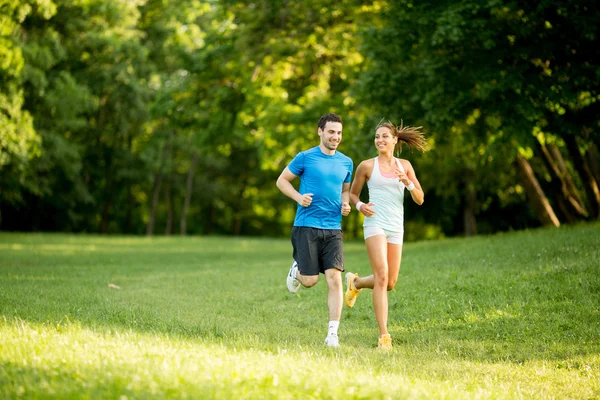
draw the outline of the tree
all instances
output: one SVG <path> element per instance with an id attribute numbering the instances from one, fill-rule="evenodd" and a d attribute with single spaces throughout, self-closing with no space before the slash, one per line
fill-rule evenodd
<path id="1" fill-rule="evenodd" d="M 40 1 L 4 1 L 0 3 L 0 61 L 0 206 L 4 203 L 14 206 L 22 202 L 23 198 L 20 188 L 26 184 L 25 176 L 31 160 L 40 155 L 41 138 L 35 131 L 31 114 L 24 107 L 23 72 L 25 61 L 19 44 L 22 36 L 22 31 L 20 25 L 28 15 L 34 13 L 45 19 L 51 18 L 57 11 L 53 1 Z"/>
<path id="2" fill-rule="evenodd" d="M 361 83 L 366 98 L 379 105 L 392 116 L 417 115 L 430 127 L 436 138 L 447 137 L 453 141 L 455 121 L 465 121 L 475 112 L 483 115 L 486 129 L 473 129 L 470 135 L 473 142 L 486 146 L 492 142 L 512 150 L 512 156 L 504 161 L 511 165 L 518 155 L 515 151 L 518 147 L 535 148 L 534 129 L 553 130 L 566 124 L 560 109 L 590 110 L 598 95 L 596 65 L 598 46 L 594 45 L 598 24 L 590 2 L 570 2 L 519 3 L 497 0 L 485 3 L 464 0 L 457 2 L 425 2 L 393 1 L 385 12 L 392 24 L 370 30 L 365 50 L 371 61 L 370 72 L 362 76 Z M 478 187 L 491 176 L 480 174 L 474 178 Z M 507 169 L 496 170 L 493 176 L 500 177 Z M 576 163 L 575 152 L 570 151 L 571 159 Z M 570 137 L 561 134 L 567 143 Z M 556 118 L 549 122 L 549 114 Z M 465 179 L 465 175 L 458 175 L 458 179 Z"/>

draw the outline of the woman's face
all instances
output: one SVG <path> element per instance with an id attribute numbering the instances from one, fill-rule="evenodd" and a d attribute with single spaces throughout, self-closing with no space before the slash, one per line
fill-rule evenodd
<path id="1" fill-rule="evenodd" d="M 395 146 L 397 142 L 397 138 L 392 135 L 392 131 L 386 127 L 379 127 L 376 131 L 374 142 L 376 147 L 379 152 L 393 152 Z"/>

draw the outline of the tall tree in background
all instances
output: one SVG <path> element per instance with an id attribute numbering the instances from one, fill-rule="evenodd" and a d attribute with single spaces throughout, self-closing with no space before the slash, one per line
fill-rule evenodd
<path id="1" fill-rule="evenodd" d="M 564 134 L 570 112 L 576 112 L 579 116 L 591 114 L 587 121 L 577 117 L 573 121 L 575 127 L 597 126 L 598 120 L 592 111 L 598 99 L 598 52 L 597 39 L 598 21 L 591 2 L 560 1 L 537 3 L 518 3 L 499 0 L 483 3 L 476 1 L 438 2 L 413 2 L 400 0 L 391 2 L 387 14 L 389 23 L 383 28 L 369 31 L 366 50 L 372 62 L 371 72 L 363 77 L 362 81 L 367 99 L 371 99 L 394 115 L 418 116 L 428 123 L 437 140 L 446 137 L 454 141 L 456 123 L 477 115 L 481 118 L 480 129 L 472 129 L 469 135 L 472 141 L 483 146 L 485 153 L 472 156 L 494 159 L 494 154 L 487 154 L 488 144 L 495 143 L 497 148 L 513 149 L 512 154 L 503 149 L 499 154 L 511 156 L 499 160 L 496 176 L 506 174 L 507 178 L 518 178 L 511 166 L 529 163 L 527 158 L 520 158 L 520 163 L 515 164 L 518 148 L 522 147 L 526 154 L 531 154 L 530 148 L 537 146 L 533 133 L 536 128 L 556 132 L 561 138 L 573 164 L 577 168 L 579 151 L 572 142 L 585 140 L 582 135 L 576 135 L 576 129 L 570 129 L 569 135 Z M 461 173 L 461 165 L 453 160 L 444 168 L 467 188 L 471 179 L 479 190 L 487 178 L 484 174 Z M 588 206 L 594 211 L 594 190 L 582 179 L 588 198 Z M 507 186 L 496 190 L 518 194 L 518 188 Z M 464 204 L 470 204 L 466 190 Z M 535 203 L 542 204 L 541 199 L 531 199 Z M 542 191 L 530 192 L 538 197 Z M 482 202 L 478 190 L 477 201 Z"/>
<path id="2" fill-rule="evenodd" d="M 56 13 L 56 7 L 52 1 L 0 1 L 0 207 L 3 203 L 13 206 L 18 207 L 24 203 L 22 188 L 28 185 L 26 177 L 30 161 L 39 155 L 41 138 L 34 128 L 32 115 L 23 107 L 24 100 L 23 73 L 25 62 L 20 44 L 25 33 L 21 26 L 24 20 L 33 13 L 40 18 L 49 19 Z M 0 213 L 0 223 L 3 217 Z"/>
<path id="3" fill-rule="evenodd" d="M 344 140 L 341 150 L 356 161 L 373 156 L 373 129 L 381 118 L 412 125 L 423 125 L 433 149 L 426 155 L 401 154 L 414 164 L 427 191 L 427 206 L 416 210 L 407 205 L 415 237 L 482 233 L 597 217 L 600 207 L 598 187 L 597 15 L 589 11 L 593 3 L 565 1 L 521 4 L 498 0 L 482 4 L 476 1 L 432 2 L 342 0 L 334 5 L 324 0 L 295 1 L 94 0 L 2 2 L 2 36 L 0 44 L 0 204 L 2 229 L 143 233 L 287 235 L 295 206 L 274 187 L 277 175 L 298 151 L 317 145 L 316 122 L 321 114 L 334 111 L 344 118 Z M 354 213 L 343 221 L 348 238 L 360 234 L 361 215 Z"/>
<path id="4" fill-rule="evenodd" d="M 128 173 L 133 169 L 131 151 L 132 137 L 140 133 L 138 128 L 146 116 L 144 78 L 146 50 L 139 45 L 139 33 L 136 29 L 138 15 L 136 2 L 86 0 L 88 1 L 60 1 L 53 13 L 47 14 L 34 13 L 23 19 L 17 37 L 25 62 L 23 70 L 24 108 L 32 115 L 35 129 L 42 139 L 42 158 L 28 169 L 26 182 L 20 188 L 20 194 L 27 199 L 12 226 L 22 224 L 37 229 L 86 230 L 108 232 L 115 202 L 121 203 Z M 34 9 L 39 9 L 45 2 L 35 2 Z"/>
<path id="5" fill-rule="evenodd" d="M 376 21 L 380 2 L 370 1 L 345 0 L 334 4 L 322 0 L 273 2 L 269 1 L 229 1 L 222 2 L 235 17 L 239 32 L 236 46 L 246 65 L 251 67 L 251 73 L 244 81 L 247 107 L 240 113 L 239 129 L 244 129 L 258 145 L 261 159 L 260 192 L 249 195 L 247 204 L 252 205 L 246 214 L 267 217 L 282 233 L 293 218 L 294 206 L 277 191 L 273 183 L 280 172 L 298 151 L 315 146 L 317 142 L 316 123 L 321 115 L 328 112 L 336 112 L 343 116 L 345 133 L 341 151 L 354 158 L 362 157 L 360 153 L 371 141 L 370 133 L 364 127 L 373 125 L 371 118 L 367 118 L 370 107 L 358 101 L 351 88 L 363 69 L 364 59 L 360 51 L 360 37 L 358 33 L 362 27 Z"/>

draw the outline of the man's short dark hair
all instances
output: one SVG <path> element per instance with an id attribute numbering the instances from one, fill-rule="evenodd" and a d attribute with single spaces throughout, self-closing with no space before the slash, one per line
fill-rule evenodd
<path id="1" fill-rule="evenodd" d="M 319 119 L 318 126 L 321 130 L 323 130 L 327 122 L 337 122 L 342 123 L 342 120 L 340 116 L 334 113 L 331 113 L 324 115 Z"/>

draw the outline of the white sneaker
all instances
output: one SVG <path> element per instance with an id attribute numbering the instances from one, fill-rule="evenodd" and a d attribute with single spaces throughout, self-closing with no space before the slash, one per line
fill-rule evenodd
<path id="1" fill-rule="evenodd" d="M 298 270 L 298 265 L 296 261 L 294 260 L 291 266 L 286 279 L 287 287 L 290 292 L 295 294 L 298 290 L 300 286 L 300 283 L 295 277 Z"/>
<path id="2" fill-rule="evenodd" d="M 328 334 L 328 335 L 325 340 L 324 344 L 329 347 L 340 347 L 339 343 L 338 336 L 337 334 Z"/>

